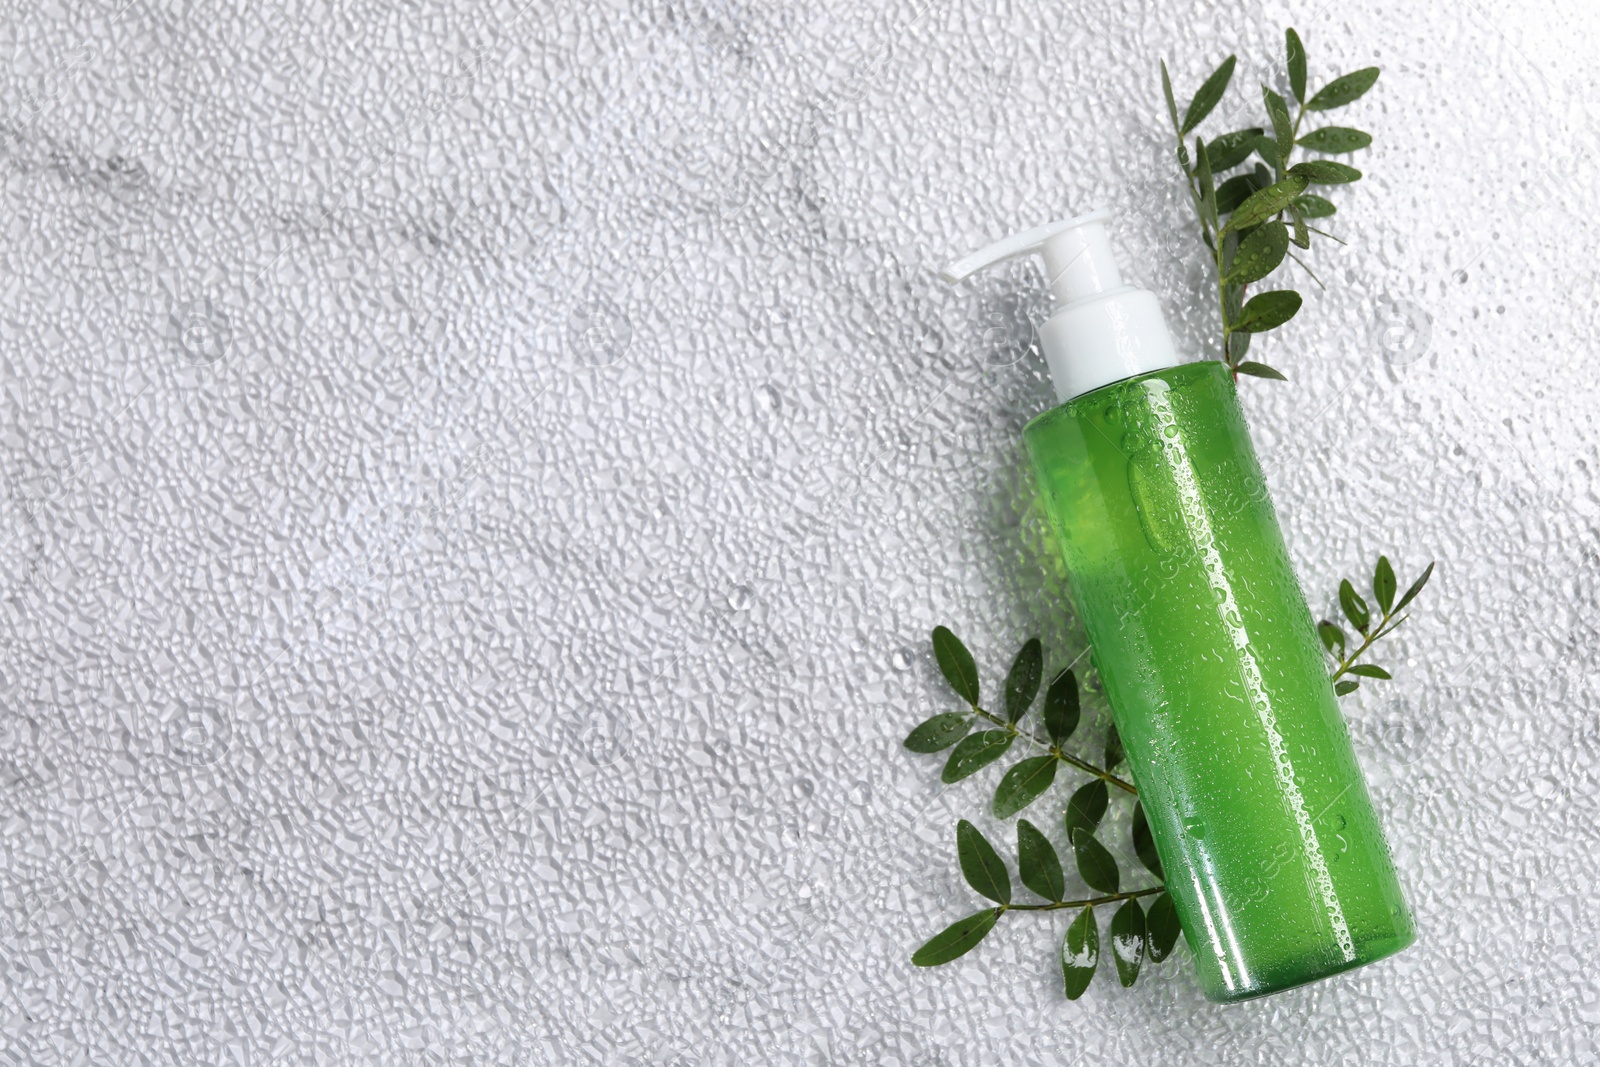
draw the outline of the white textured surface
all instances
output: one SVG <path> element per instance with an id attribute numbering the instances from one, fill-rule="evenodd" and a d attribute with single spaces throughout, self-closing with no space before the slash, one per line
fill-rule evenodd
<path id="1" fill-rule="evenodd" d="M 1595 158 L 1597 16 L 1586 3 L 1179 4 L 761 3 L 304 0 L 9 0 L 4 15 L 0 429 L 3 910 L 0 1063 L 1578 1064 L 1599 1056 L 1597 629 Z M 1307 990 L 1227 1010 L 1203 1003 L 1183 958 L 1068 1005 L 1051 961 L 1065 918 L 1010 921 L 959 965 L 914 973 L 909 949 L 973 902 L 954 869 L 952 822 L 982 809 L 988 777 L 939 794 L 934 766 L 897 750 L 905 730 L 944 699 L 923 650 L 930 625 L 948 621 L 974 645 L 990 686 L 1020 639 L 1041 631 L 1055 667 L 1082 645 L 1058 584 L 1047 582 L 1018 432 L 1049 396 L 1024 323 L 1039 311 L 1025 267 L 952 291 L 932 268 L 1010 229 L 1106 204 L 1130 274 L 1162 294 L 1192 355 L 1214 333 L 1202 267 L 1169 164 L 1155 60 L 1165 54 L 1184 94 L 1230 49 L 1253 87 L 1291 18 L 1308 41 L 1313 81 L 1376 61 L 1384 78 L 1348 118 L 1378 138 L 1317 262 L 1332 288 L 1257 351 L 1294 381 L 1245 384 L 1247 409 L 1314 609 L 1386 549 L 1408 577 L 1433 556 L 1443 561 L 1417 619 L 1385 656 L 1399 680 L 1345 703 L 1423 933 L 1401 958 Z M 1395 306 L 1423 325 L 1409 362 L 1382 359 Z"/>

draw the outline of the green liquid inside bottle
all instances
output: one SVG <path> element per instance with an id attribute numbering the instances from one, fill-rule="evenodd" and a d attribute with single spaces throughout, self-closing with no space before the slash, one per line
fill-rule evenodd
<path id="1" fill-rule="evenodd" d="M 1210 360 L 1140 375 L 1084 393 L 1031 421 L 1025 440 L 1165 873 L 1206 994 L 1216 1001 L 1242 1001 L 1309 982 L 1395 954 L 1415 940 L 1414 927 L 1335 697 L 1313 620 L 1292 569 L 1228 369 Z"/>

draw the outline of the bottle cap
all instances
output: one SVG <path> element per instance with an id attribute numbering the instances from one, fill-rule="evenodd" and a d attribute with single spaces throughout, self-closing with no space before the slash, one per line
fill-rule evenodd
<path id="1" fill-rule="evenodd" d="M 1020 255 L 1040 254 L 1056 304 L 1050 316 L 1039 328 L 1040 342 L 1060 403 L 1124 378 L 1178 365 L 1178 358 L 1155 294 L 1123 283 L 1105 228 L 1111 214 L 1104 210 L 1050 223 L 1001 240 L 948 266 L 940 276 L 954 283 L 983 268 Z"/>

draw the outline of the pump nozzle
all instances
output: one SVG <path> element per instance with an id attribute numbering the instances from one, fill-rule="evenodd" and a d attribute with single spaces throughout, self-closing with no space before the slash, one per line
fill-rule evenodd
<path id="1" fill-rule="evenodd" d="M 1040 226 L 998 241 L 940 271 L 945 281 L 956 282 L 985 267 L 1021 255 L 1040 254 L 1056 305 L 1051 317 L 1039 328 L 1040 341 L 1061 402 L 1121 379 L 1177 365 L 1177 358 L 1158 303 L 1153 293 L 1123 284 L 1105 229 L 1111 213 L 1101 210 Z"/>

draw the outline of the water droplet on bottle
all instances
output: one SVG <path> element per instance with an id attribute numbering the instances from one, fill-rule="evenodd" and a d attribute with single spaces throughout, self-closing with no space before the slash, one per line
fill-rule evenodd
<path id="1" fill-rule="evenodd" d="M 1186 833 L 1190 836 L 1196 839 L 1203 839 L 1205 835 L 1205 825 L 1203 821 L 1197 817 L 1192 817 L 1185 820 L 1183 825 Z"/>

